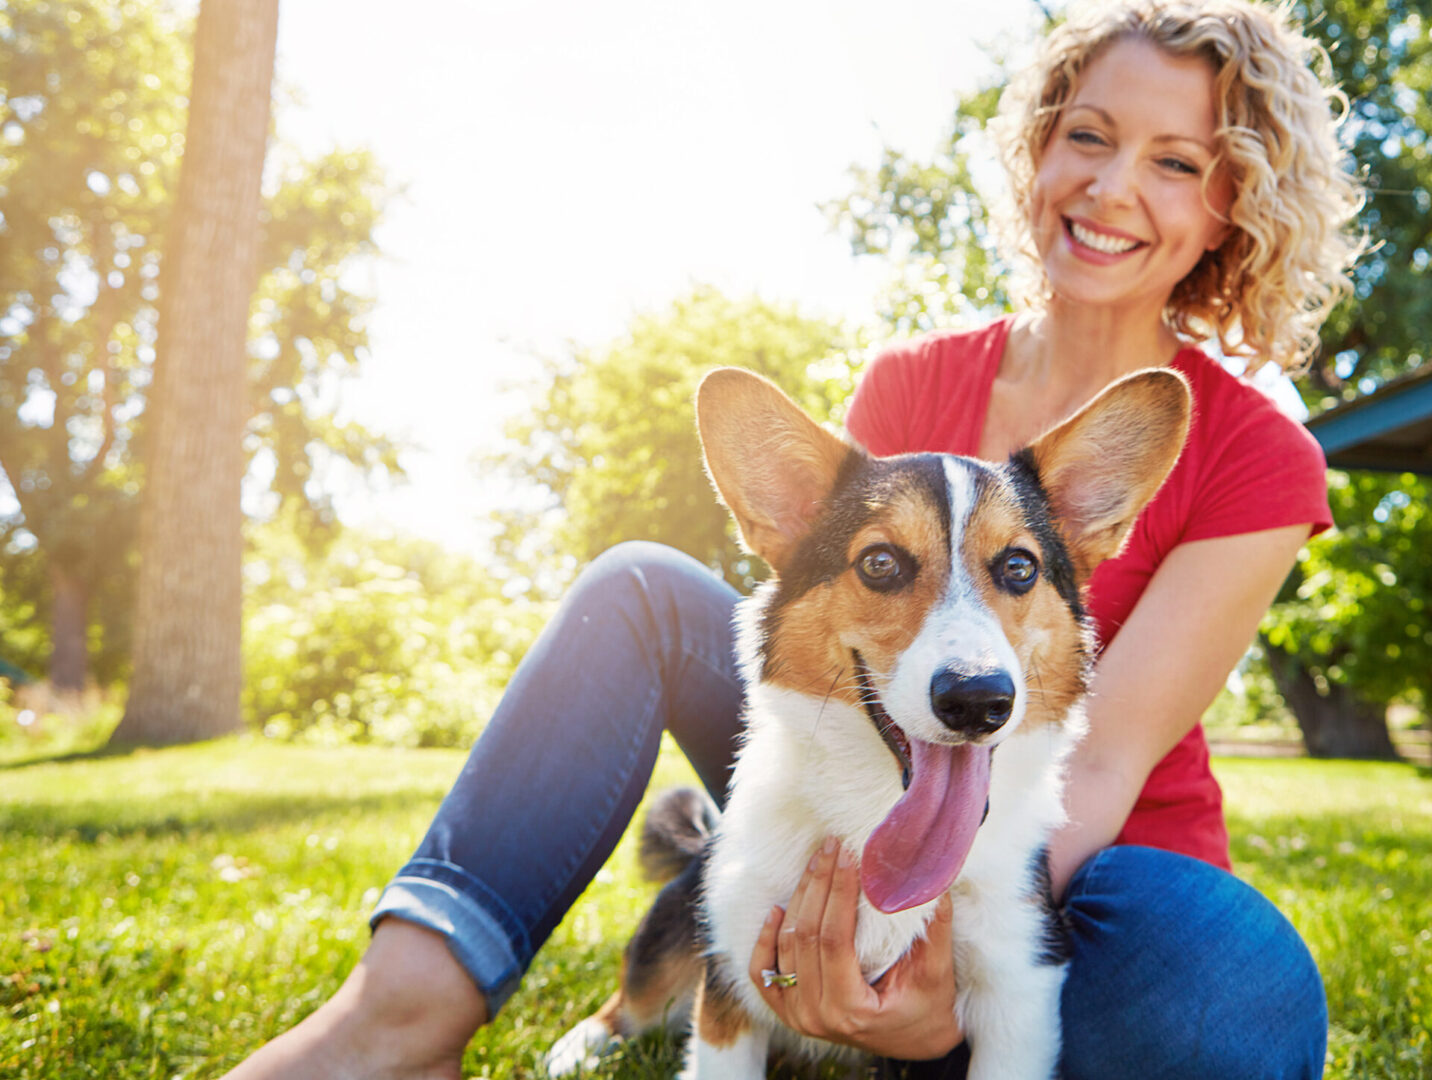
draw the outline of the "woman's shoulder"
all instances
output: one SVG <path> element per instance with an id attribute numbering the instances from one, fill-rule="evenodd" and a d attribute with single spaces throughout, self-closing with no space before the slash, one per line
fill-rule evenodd
<path id="1" fill-rule="evenodd" d="M 1317 447 L 1316 441 L 1289 409 L 1297 407 L 1296 394 L 1289 383 L 1286 395 L 1278 395 L 1271 384 L 1265 389 L 1244 376 L 1232 372 L 1219 361 L 1198 348 L 1186 347 L 1177 354 L 1171 365 L 1188 379 L 1194 402 L 1193 424 L 1203 438 L 1215 437 L 1222 442 L 1236 441 L 1249 433 L 1250 428 L 1260 429 L 1262 436 Z"/>
<path id="2" fill-rule="evenodd" d="M 1172 365 L 1188 379 L 1195 404 L 1184 452 L 1170 477 L 1168 508 L 1180 507 L 1187 517 L 1181 539 L 1190 540 L 1307 521 L 1318 531 L 1331 521 L 1326 499 L 1325 457 L 1314 436 L 1268 393 L 1245 378 L 1226 370 L 1220 362 L 1197 349 L 1181 350 Z"/>
<path id="3" fill-rule="evenodd" d="M 953 365 L 967 366 L 974 362 L 998 362 L 1008 337 L 1015 317 L 1004 316 L 974 328 L 950 328 L 937 330 L 885 345 L 872 362 L 871 367 L 938 368 Z"/>
<path id="4" fill-rule="evenodd" d="M 999 365 L 1013 321 L 1013 317 L 1003 317 L 976 328 L 941 329 L 889 344 L 882 348 L 866 367 L 861 380 L 866 392 L 893 393 L 905 396 L 944 395 L 989 382 Z"/>
<path id="5" fill-rule="evenodd" d="M 921 450 L 970 451 L 988 399 L 988 388 L 998 367 L 1012 320 L 1004 317 L 979 328 L 936 331 L 886 346 L 865 368 L 845 420 L 848 432 L 863 446 L 877 455 Z"/>

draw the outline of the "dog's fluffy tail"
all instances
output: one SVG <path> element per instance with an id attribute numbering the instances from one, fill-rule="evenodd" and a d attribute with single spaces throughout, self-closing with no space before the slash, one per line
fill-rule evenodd
<path id="1" fill-rule="evenodd" d="M 699 855 L 716 828 L 720 814 L 714 803 L 704 792 L 691 788 L 676 788 L 660 794 L 646 815 L 639 842 L 639 861 L 646 876 L 655 881 L 665 881 L 676 876 Z"/>

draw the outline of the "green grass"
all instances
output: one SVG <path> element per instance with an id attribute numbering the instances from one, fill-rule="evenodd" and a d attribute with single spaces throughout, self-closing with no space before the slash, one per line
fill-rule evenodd
<path id="1" fill-rule="evenodd" d="M 331 993 L 360 954 L 367 937 L 365 913 L 382 884 L 410 853 L 464 758 L 457 752 L 292 748 L 239 739 L 177 749 L 0 767 L 0 1077 L 33 1078 L 217 1077 L 262 1040 L 292 1025 Z M 1333 1017 L 1329 1077 L 1432 1076 L 1432 782 L 1408 766 L 1223 759 L 1217 766 L 1228 792 L 1238 870 L 1287 911 L 1313 949 L 1328 982 Z M 651 895 L 637 878 L 629 839 L 549 943 L 502 1017 L 473 1041 L 465 1063 L 468 1076 L 535 1077 L 545 1047 L 610 991 L 622 945 Z M 600 1075 L 631 1080 L 670 1075 L 677 1048 L 646 1042 L 629 1048 Z M 676 753 L 665 751 L 656 787 L 688 777 Z"/>
<path id="2" fill-rule="evenodd" d="M 1290 760 L 1220 759 L 1215 768 L 1225 787 L 1236 870 L 1287 914 L 1307 942 L 1325 978 L 1331 1015 L 1328 1077 L 1432 1077 L 1432 774 L 1408 765 Z"/>

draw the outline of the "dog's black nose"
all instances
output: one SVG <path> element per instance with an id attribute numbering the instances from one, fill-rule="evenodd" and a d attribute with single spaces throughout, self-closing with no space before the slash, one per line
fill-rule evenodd
<path id="1" fill-rule="evenodd" d="M 1009 675 L 1002 670 L 988 671 L 972 675 L 952 669 L 945 669 L 936 673 L 931 681 L 930 694 L 931 707 L 937 718 L 953 731 L 973 737 L 989 734 L 1003 726 L 1011 717 L 1015 695 L 1015 687 Z"/>

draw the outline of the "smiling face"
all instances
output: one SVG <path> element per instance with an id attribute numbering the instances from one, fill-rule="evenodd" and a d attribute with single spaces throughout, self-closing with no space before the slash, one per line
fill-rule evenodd
<path id="1" fill-rule="evenodd" d="M 1031 209 L 1034 239 L 1055 297 L 1092 306 L 1144 309 L 1160 314 L 1175 286 L 1208 251 L 1217 249 L 1227 234 L 1226 214 L 1232 200 L 1232 184 L 1223 168 L 1217 168 L 1214 72 L 1203 59 L 1175 57 L 1143 39 L 1127 38 L 1115 42 L 1085 68 L 1038 159 Z"/>

